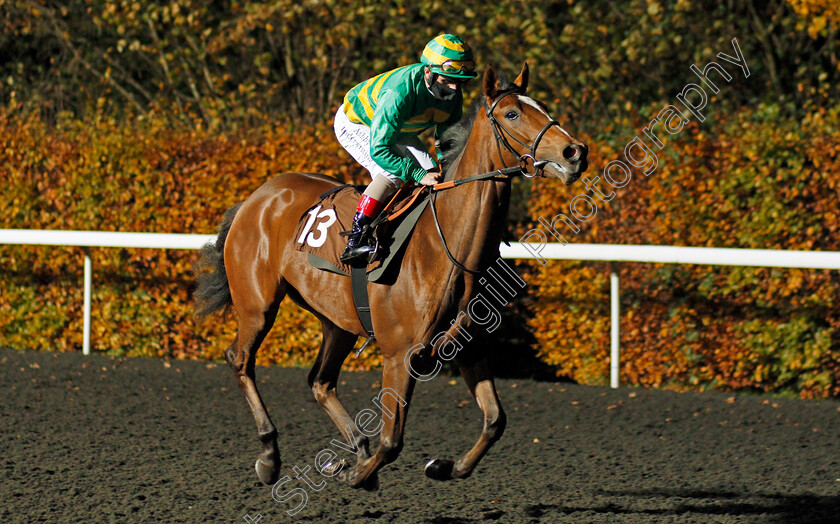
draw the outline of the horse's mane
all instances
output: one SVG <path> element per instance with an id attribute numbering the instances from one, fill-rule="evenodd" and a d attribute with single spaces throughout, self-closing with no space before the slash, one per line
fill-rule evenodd
<path id="1" fill-rule="evenodd" d="M 448 128 L 440 138 L 440 149 L 442 156 L 440 161 L 444 175 L 444 180 L 448 180 L 448 170 L 455 162 L 464 150 L 479 110 L 483 110 L 485 103 L 485 96 L 482 94 L 475 100 L 470 111 L 464 113 L 460 121 Z M 509 90 L 515 87 L 506 76 L 503 72 L 497 70 L 498 86 L 500 92 Z"/>

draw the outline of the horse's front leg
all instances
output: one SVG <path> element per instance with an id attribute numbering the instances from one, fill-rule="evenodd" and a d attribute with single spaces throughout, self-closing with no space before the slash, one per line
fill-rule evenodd
<path id="1" fill-rule="evenodd" d="M 506 417 L 497 394 L 487 358 L 482 355 L 474 359 L 460 359 L 456 360 L 465 381 L 483 413 L 484 417 L 483 430 L 476 444 L 465 454 L 456 461 L 444 459 L 434 459 L 425 466 L 425 474 L 430 478 L 437 480 L 449 480 L 453 478 L 464 478 L 468 477 L 493 444 L 501 437 L 506 425 Z"/>
<path id="2" fill-rule="evenodd" d="M 369 478 L 375 478 L 374 476 L 383 466 L 396 460 L 403 446 L 403 435 L 408 409 L 416 380 L 410 376 L 404 365 L 402 357 L 386 357 L 383 366 L 382 389 L 374 401 L 382 410 L 382 426 L 378 448 L 372 457 L 360 462 L 350 469 L 343 469 L 339 475 L 339 479 L 352 487 L 356 488 L 364 486 Z"/>

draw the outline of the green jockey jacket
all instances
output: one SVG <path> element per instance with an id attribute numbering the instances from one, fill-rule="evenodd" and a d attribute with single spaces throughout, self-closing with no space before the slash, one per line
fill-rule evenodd
<path id="1" fill-rule="evenodd" d="M 420 181 L 427 173 L 412 159 L 395 154 L 391 147 L 398 137 L 415 136 L 435 126 L 435 136 L 437 140 L 447 128 L 461 119 L 463 100 L 461 90 L 451 101 L 442 101 L 435 98 L 426 86 L 424 78 L 424 64 L 420 63 L 402 67 L 383 73 L 358 84 L 349 91 L 344 99 L 343 110 L 351 121 L 370 127 L 370 155 L 379 166 L 403 180 Z"/>

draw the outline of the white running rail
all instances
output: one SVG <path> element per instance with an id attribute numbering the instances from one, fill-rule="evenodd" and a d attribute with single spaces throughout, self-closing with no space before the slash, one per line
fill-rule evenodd
<path id="1" fill-rule="evenodd" d="M 88 248 L 93 247 L 184 249 L 199 249 L 208 242 L 215 241 L 216 235 L 181 234 L 137 233 L 80 231 L 44 230 L 0 229 L 0 244 L 71 246 L 79 246 L 84 248 L 84 273 L 83 354 L 88 355 L 90 351 L 92 265 Z"/>
<path id="2" fill-rule="evenodd" d="M 577 260 L 652 263 L 672 263 L 713 265 L 822 269 L 840 270 L 840 251 L 809 251 L 661 246 L 645 245 L 577 244 L 548 243 L 536 245 L 528 243 L 512 243 L 500 246 L 501 257 L 511 259 L 538 259 L 544 266 L 550 260 Z M 130 248 L 199 249 L 205 244 L 216 240 L 216 235 L 140 233 L 8 229 L 0 231 L 0 244 Z M 619 318 L 619 277 L 614 267 L 611 276 L 611 387 L 617 388 L 619 384 Z M 84 251 L 84 323 L 83 354 L 90 354 L 90 306 L 92 266 L 88 250 Z"/>

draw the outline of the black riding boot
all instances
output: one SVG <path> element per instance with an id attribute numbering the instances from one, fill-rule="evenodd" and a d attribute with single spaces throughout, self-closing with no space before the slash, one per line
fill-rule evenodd
<path id="1" fill-rule="evenodd" d="M 341 262 L 351 264 L 353 262 L 367 261 L 367 258 L 374 249 L 369 235 L 366 235 L 366 227 L 374 220 L 360 212 L 357 212 L 353 220 L 351 230 L 346 247 L 343 253 L 340 257 Z"/>

